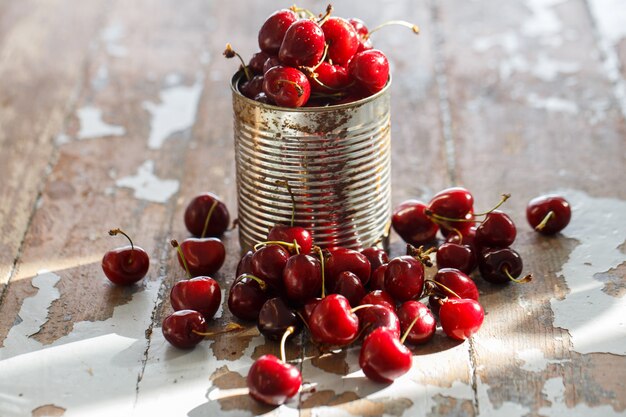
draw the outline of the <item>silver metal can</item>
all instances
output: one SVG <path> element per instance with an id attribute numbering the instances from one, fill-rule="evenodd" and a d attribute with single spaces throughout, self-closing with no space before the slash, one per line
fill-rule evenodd
<path id="1" fill-rule="evenodd" d="M 294 193 L 296 204 L 295 224 L 311 230 L 315 245 L 323 247 L 339 246 L 358 249 L 381 244 L 386 245 L 391 212 L 390 83 L 377 94 L 355 102 L 327 107 L 309 107 L 290 109 L 260 103 L 242 96 L 237 87 L 243 73 L 236 73 L 231 82 L 233 102 L 239 237 L 243 251 L 266 239 L 268 231 L 275 223 L 290 224 L 293 201 L 281 181 L 287 181 Z"/>

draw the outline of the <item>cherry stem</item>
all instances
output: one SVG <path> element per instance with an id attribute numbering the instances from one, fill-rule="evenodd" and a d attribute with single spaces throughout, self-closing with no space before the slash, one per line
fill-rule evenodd
<path id="1" fill-rule="evenodd" d="M 440 288 L 441 288 L 457 298 L 461 299 L 462 297 L 460 296 L 454 291 L 448 287 L 441 283 L 437 281 L 428 279 L 426 281 L 431 283 Z"/>
<path id="2" fill-rule="evenodd" d="M 522 284 L 531 282 L 533 277 L 531 273 L 523 277 L 518 279 L 513 277 L 510 273 L 508 268 L 504 267 L 502 270 L 507 277 L 513 282 Z"/>
<path id="3" fill-rule="evenodd" d="M 294 3 L 294 5 L 289 8 L 289 9 L 295 13 L 300 13 L 302 12 L 312 18 L 316 18 L 317 17 L 314 13 L 307 9 L 297 7 Z"/>
<path id="4" fill-rule="evenodd" d="M 400 340 L 400 341 L 403 345 L 408 335 L 416 323 L 418 319 L 420 319 L 423 315 L 425 313 L 420 313 L 420 315 L 416 316 L 408 327 L 404 334 L 402 336 Z"/>
<path id="5" fill-rule="evenodd" d="M 241 56 L 233 49 L 230 43 L 227 43 L 225 49 L 223 53 L 224 56 L 229 59 L 234 57 L 238 57 L 241 62 L 246 78 L 249 82 L 252 78 L 252 75 L 249 68 L 248 67 L 245 63 Z"/>
<path id="6" fill-rule="evenodd" d="M 304 94 L 304 89 L 297 83 L 293 81 L 282 79 L 280 79 L 275 82 L 280 83 L 285 83 L 293 85 L 297 92 L 299 98 L 300 97 Z"/>
<path id="7" fill-rule="evenodd" d="M 218 204 L 218 200 L 214 200 L 212 205 L 210 208 L 206 218 L 205 221 L 201 236 L 201 238 L 204 238 L 209 224 L 210 219 L 215 209 Z"/>
<path id="8" fill-rule="evenodd" d="M 360 305 L 351 309 L 350 311 L 351 313 L 355 313 L 355 312 L 365 308 L 369 308 L 375 306 L 374 304 L 363 304 L 361 305 Z"/>
<path id="9" fill-rule="evenodd" d="M 299 317 L 307 328 L 308 329 L 310 330 L 310 328 L 306 320 L 302 314 L 298 311 L 296 310 L 295 312 Z"/>
<path id="10" fill-rule="evenodd" d="M 327 21 L 331 14 L 333 10 L 333 8 L 332 4 L 329 4 L 327 7 L 324 15 L 320 15 L 320 18 L 317 23 L 318 23 L 319 26 L 321 26 Z"/>
<path id="11" fill-rule="evenodd" d="M 177 252 L 181 259 L 185 270 L 186 270 L 188 277 L 188 278 L 192 278 L 190 271 L 183 252 L 177 240 L 173 239 L 170 243 L 172 247 L 176 248 Z"/>
<path id="12" fill-rule="evenodd" d="M 469 219 L 465 218 L 453 218 L 442 216 L 433 212 L 429 208 L 424 210 L 425 215 L 429 217 L 436 223 L 442 225 L 447 228 L 448 228 L 445 224 L 445 222 L 475 222 L 474 218 Z M 451 227 L 449 227 L 449 230 L 454 229 Z M 474 214 L 473 216 L 479 216 Z"/>
<path id="13" fill-rule="evenodd" d="M 501 199 L 494 207 L 487 211 L 482 213 L 474 214 L 474 216 L 484 216 L 492 212 L 498 208 L 508 200 L 511 196 L 511 195 L 507 193 L 508 194 L 502 194 Z"/>
<path id="14" fill-rule="evenodd" d="M 288 181 L 284 180 L 279 180 L 275 183 L 282 186 L 286 188 L 290 196 L 292 203 L 292 208 L 291 221 L 290 226 L 293 227 L 295 222 L 296 207 L 296 203 L 294 194 L 292 189 Z"/>
<path id="15" fill-rule="evenodd" d="M 322 249 L 319 246 L 315 246 L 314 249 L 318 253 L 320 260 L 321 267 L 322 281 L 321 299 L 325 297 L 325 264 L 324 257 Z"/>
<path id="16" fill-rule="evenodd" d="M 365 35 L 363 37 L 366 41 L 371 35 L 371 34 L 377 31 L 386 26 L 393 25 L 398 25 L 407 27 L 411 29 L 415 34 L 419 34 L 420 30 L 418 26 L 412 23 L 406 21 L 400 20 L 391 20 L 380 25 L 371 30 Z"/>
<path id="17" fill-rule="evenodd" d="M 132 259 L 134 251 L 134 245 L 130 237 L 123 231 L 119 228 L 115 228 L 117 229 L 113 229 L 109 230 L 108 234 L 111 236 L 116 236 L 117 234 L 121 234 L 123 235 L 129 240 L 131 248 L 131 253 L 128 259 L 128 264 L 132 263 Z"/>
<path id="18" fill-rule="evenodd" d="M 413 257 L 418 260 L 423 264 L 428 267 L 432 267 L 433 265 L 429 255 L 432 253 L 437 251 L 437 247 L 432 247 L 425 251 L 423 245 L 417 248 L 410 244 L 407 244 L 407 254 Z"/>
<path id="19" fill-rule="evenodd" d="M 459 245 L 462 245 L 464 235 L 460 232 L 460 230 L 456 228 L 452 228 L 451 231 L 457 235 L 459 239 Z"/>
<path id="20" fill-rule="evenodd" d="M 275 244 L 283 246 L 290 250 L 293 249 L 297 252 L 299 253 L 300 247 L 298 243 L 294 239 L 294 243 L 290 243 L 282 241 L 267 241 L 258 243 L 253 247 L 254 251 L 256 251 L 262 247 L 272 244 Z"/>
<path id="21" fill-rule="evenodd" d="M 262 279 L 254 275 L 248 273 L 244 273 L 239 276 L 236 280 L 236 282 L 238 282 L 246 278 L 252 279 L 258 283 L 261 289 L 261 290 L 265 291 L 267 287 L 267 283 Z"/>
<path id="22" fill-rule="evenodd" d="M 230 323 L 223 329 L 218 331 L 212 332 L 200 332 L 196 330 L 192 330 L 192 332 L 196 334 L 201 336 L 208 337 L 226 333 L 236 331 L 240 331 L 245 329 L 246 328 L 236 323 Z"/>
<path id="23" fill-rule="evenodd" d="M 555 212 L 551 210 L 550 210 L 542 220 L 535 228 L 535 230 L 540 231 L 544 229 L 547 224 L 552 218 L 556 216 Z"/>
<path id="24" fill-rule="evenodd" d="M 286 363 L 286 358 L 285 347 L 286 341 L 289 336 L 295 332 L 295 327 L 293 326 L 289 326 L 286 330 L 282 336 L 281 340 L 280 347 L 281 358 L 282 362 Z"/>

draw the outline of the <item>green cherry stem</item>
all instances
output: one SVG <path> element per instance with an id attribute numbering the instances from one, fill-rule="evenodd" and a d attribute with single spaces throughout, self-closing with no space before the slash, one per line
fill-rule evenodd
<path id="1" fill-rule="evenodd" d="M 535 230 L 539 231 L 543 230 L 549 221 L 556 215 L 554 211 L 550 210 L 542 220 L 535 228 Z"/>
<path id="2" fill-rule="evenodd" d="M 355 313 L 355 312 L 365 308 L 369 308 L 375 306 L 374 304 L 363 304 L 361 305 L 360 305 L 351 309 L 350 311 L 351 313 Z"/>
<path id="3" fill-rule="evenodd" d="M 400 340 L 400 341 L 403 345 L 408 335 L 414 326 L 416 324 L 417 320 L 421 318 L 423 314 L 419 314 L 421 315 L 416 316 L 409 326 L 405 332 L 402 336 Z"/>
<path id="4" fill-rule="evenodd" d="M 218 200 L 214 200 L 212 205 L 210 208 L 206 218 L 205 221 L 201 236 L 201 238 L 204 238 L 209 224 L 210 219 L 214 211 L 218 204 Z"/>
<path id="5" fill-rule="evenodd" d="M 250 70 L 242 58 L 232 47 L 230 43 L 227 43 L 225 49 L 223 53 L 224 56 L 229 59 L 235 57 L 239 58 L 241 62 L 246 78 L 249 82 L 252 78 L 252 74 Z"/>
<path id="6" fill-rule="evenodd" d="M 428 279 L 426 281 L 431 283 L 440 288 L 441 288 L 446 291 L 450 294 L 459 299 L 463 298 L 461 297 L 454 291 L 448 287 L 441 283 L 433 280 Z"/>
<path id="7" fill-rule="evenodd" d="M 522 284 L 531 282 L 533 277 L 531 273 L 523 277 L 518 279 L 513 277 L 510 273 L 508 268 L 504 267 L 502 270 L 507 277 L 513 282 Z"/>
<path id="8" fill-rule="evenodd" d="M 318 246 L 315 246 L 314 249 L 318 253 L 320 260 L 321 267 L 322 281 L 321 299 L 325 297 L 325 264 L 324 257 L 322 249 Z"/>
<path id="9" fill-rule="evenodd" d="M 121 234 L 127 238 L 130 243 L 131 249 L 131 253 L 128 259 L 128 263 L 130 264 L 132 263 L 132 259 L 134 252 L 134 245 L 131 238 L 130 238 L 128 234 L 127 234 L 119 228 L 117 228 L 109 230 L 108 234 L 111 236 L 116 236 L 117 234 Z"/>
<path id="10" fill-rule="evenodd" d="M 275 244 L 283 246 L 290 250 L 294 250 L 298 253 L 299 253 L 300 247 L 296 240 L 292 243 L 281 241 L 267 241 L 258 243 L 253 247 L 254 251 L 256 251 L 262 247 L 272 244 Z"/>
<path id="11" fill-rule="evenodd" d="M 252 279 L 258 283 L 261 289 L 261 290 L 265 291 L 267 287 L 267 286 L 266 282 L 262 279 L 254 275 L 247 273 L 243 273 L 245 274 L 242 274 L 238 277 L 237 278 L 235 282 L 238 282 L 246 278 Z"/>
<path id="12" fill-rule="evenodd" d="M 474 214 L 474 216 L 484 216 L 492 212 L 497 209 L 508 200 L 511 196 L 511 194 L 506 193 L 508 194 L 502 194 L 501 199 L 494 207 L 487 211 L 486 212 Z"/>
<path id="13" fill-rule="evenodd" d="M 410 28 L 415 34 L 419 34 L 420 30 L 418 26 L 412 23 L 406 21 L 400 20 L 392 20 L 379 25 L 370 31 L 362 37 L 367 40 L 371 35 L 379 30 L 384 27 L 392 25 L 398 25 Z"/>
<path id="14" fill-rule="evenodd" d="M 245 329 L 246 328 L 236 323 L 228 323 L 225 328 L 221 330 L 213 332 L 201 332 L 192 329 L 192 332 L 198 335 L 206 337 L 209 337 L 217 335 L 231 332 L 236 331 L 240 331 Z"/>
<path id="15" fill-rule="evenodd" d="M 185 270 L 186 270 L 188 277 L 188 278 L 192 278 L 192 276 L 189 269 L 183 252 L 177 240 L 173 239 L 170 242 L 170 243 L 172 247 L 176 248 L 178 254 L 182 260 L 183 265 Z"/>

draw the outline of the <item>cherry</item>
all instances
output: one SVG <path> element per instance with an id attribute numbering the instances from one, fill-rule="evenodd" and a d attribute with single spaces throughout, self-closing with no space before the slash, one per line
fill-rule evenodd
<path id="1" fill-rule="evenodd" d="M 331 94 L 344 89 L 347 88 L 350 83 L 350 78 L 347 71 L 344 67 L 337 65 L 333 65 L 325 61 L 324 61 L 313 71 L 308 74 L 312 91 L 322 93 L 326 93 Z"/>
<path id="2" fill-rule="evenodd" d="M 394 310 L 384 305 L 373 305 L 371 306 L 357 311 L 357 315 L 359 319 L 360 330 L 366 335 L 375 329 L 381 327 L 386 327 L 398 338 L 400 338 L 401 330 L 400 322 Z"/>
<path id="3" fill-rule="evenodd" d="M 246 97 L 254 100 L 257 95 L 263 92 L 263 87 L 264 77 L 261 75 L 256 75 L 250 80 L 243 81 L 239 87 L 239 91 Z"/>
<path id="4" fill-rule="evenodd" d="M 508 215 L 498 210 L 496 210 L 487 214 L 485 220 L 477 227 L 475 240 L 476 244 L 482 247 L 508 247 L 514 242 L 516 235 L 516 229 L 515 225 Z"/>
<path id="5" fill-rule="evenodd" d="M 278 53 L 278 57 L 282 63 L 291 67 L 301 67 L 299 66 L 312 67 L 319 63 L 324 53 L 325 45 L 325 40 L 324 33 L 318 23 L 308 19 L 301 19 L 292 23 L 289 27 L 286 32 Z"/>
<path id="6" fill-rule="evenodd" d="M 333 293 L 340 294 L 347 298 L 350 305 L 359 305 L 362 299 L 366 294 L 366 292 L 361 281 L 358 276 L 351 272 L 347 271 L 343 271 L 337 275 Z"/>
<path id="7" fill-rule="evenodd" d="M 440 227 L 441 234 L 446 238 L 454 234 L 459 235 L 467 235 L 471 229 L 475 228 L 475 216 L 473 212 L 468 212 L 465 216 L 460 222 L 459 220 L 453 221 L 445 221 L 433 219 L 439 223 Z"/>
<path id="8" fill-rule="evenodd" d="M 344 346 L 354 341 L 358 335 L 359 325 L 358 318 L 355 313 L 351 311 L 350 305 L 348 301 L 344 296 L 337 294 L 331 294 L 319 301 L 311 313 L 309 320 L 309 328 L 313 339 L 315 343 L 337 346 Z"/>
<path id="9" fill-rule="evenodd" d="M 380 327 L 375 329 L 368 335 L 364 339 L 359 357 L 359 364 L 367 378 L 376 382 L 389 383 L 408 372 L 412 365 L 412 356 L 410 350 L 398 338 L 393 331 L 385 327 Z"/>
<path id="10" fill-rule="evenodd" d="M 348 68 L 349 76 L 356 81 L 359 86 L 370 94 L 376 93 L 384 88 L 389 78 L 389 64 L 385 55 L 379 50 L 372 49 L 357 53 L 350 61 Z"/>
<path id="11" fill-rule="evenodd" d="M 301 309 L 300 311 L 305 322 L 308 323 L 312 312 L 320 301 L 323 299 L 321 298 L 315 297 L 317 298 L 312 298 L 307 301 Z"/>
<path id="12" fill-rule="evenodd" d="M 256 400 L 269 405 L 280 405 L 284 403 L 289 399 L 295 396 L 300 389 L 302 382 L 302 377 L 300 371 L 294 366 L 286 363 L 285 346 L 285 342 L 289 334 L 295 331 L 294 327 L 289 327 L 285 332 L 281 340 L 281 360 L 274 355 L 268 354 L 264 355 L 255 361 L 251 367 L 246 380 L 250 395 Z"/>
<path id="13" fill-rule="evenodd" d="M 253 54 L 248 64 L 248 68 L 256 75 L 264 75 L 264 65 L 267 59 L 273 56 L 264 51 L 260 51 Z"/>
<path id="14" fill-rule="evenodd" d="M 409 200 L 400 204 L 394 211 L 392 215 L 392 225 L 394 229 L 404 241 L 413 245 L 420 245 L 431 241 L 434 239 L 439 228 L 425 213 L 427 206 L 423 203 L 417 200 Z"/>
<path id="15" fill-rule="evenodd" d="M 389 258 L 387 254 L 383 249 L 375 247 L 366 248 L 360 251 L 367 258 L 370 263 L 371 269 L 370 280 L 374 273 L 377 268 L 389 262 Z"/>
<path id="16" fill-rule="evenodd" d="M 365 255 L 355 250 L 342 247 L 328 249 L 328 256 L 325 263 L 325 271 L 326 285 L 330 288 L 334 288 L 338 276 L 341 272 L 348 271 L 353 273 L 359 277 L 363 285 L 367 284 L 370 278 L 371 270 L 371 264 Z"/>
<path id="17" fill-rule="evenodd" d="M 384 290 L 385 275 L 388 265 L 386 264 L 379 267 L 373 272 L 371 280 L 369 284 L 370 289 L 375 290 Z"/>
<path id="18" fill-rule="evenodd" d="M 446 242 L 439 246 L 436 253 L 436 260 L 438 269 L 445 268 L 452 268 L 460 270 L 466 274 L 470 274 L 477 266 L 477 261 L 475 253 L 469 245 L 464 245 Z"/>
<path id="19" fill-rule="evenodd" d="M 359 36 L 363 37 L 364 36 L 368 35 L 369 31 L 364 22 L 364 21 L 358 18 L 349 18 L 348 21 L 354 28 Z"/>
<path id="20" fill-rule="evenodd" d="M 288 299 L 296 304 L 302 304 L 312 298 L 318 296 L 322 288 L 322 267 L 319 260 L 310 255 L 304 254 L 298 254 L 289 258 L 284 269 L 282 276 L 282 280 L 286 293 Z"/>
<path id="21" fill-rule="evenodd" d="M 544 195 L 533 199 L 528 203 L 526 211 L 527 219 L 530 225 L 537 231 L 543 234 L 548 235 L 557 233 L 563 229 L 569 224 L 571 217 L 571 209 L 569 203 L 563 197 L 556 195 Z"/>
<path id="22" fill-rule="evenodd" d="M 475 283 L 471 278 L 461 271 L 451 268 L 443 268 L 438 271 L 434 277 L 434 285 L 432 288 L 435 293 L 430 295 L 429 303 L 433 311 L 438 313 L 440 305 L 438 301 L 443 298 L 452 296 L 456 298 L 466 298 L 478 301 L 479 297 L 479 293 Z"/>
<path id="23" fill-rule="evenodd" d="M 175 311 L 184 310 L 193 310 L 202 314 L 206 320 L 211 319 L 217 311 L 221 303 L 221 293 L 219 284 L 213 279 L 209 277 L 198 277 L 187 280 L 183 280 L 176 283 L 172 288 L 170 295 L 171 305 Z"/>
<path id="24" fill-rule="evenodd" d="M 265 104 L 274 105 L 275 103 L 263 92 L 259 92 L 254 98 L 255 101 Z"/>
<path id="25" fill-rule="evenodd" d="M 207 325 L 205 319 L 201 313 L 191 310 L 179 310 L 170 315 L 163 320 L 162 327 L 163 335 L 168 342 L 176 347 L 183 349 L 188 349 L 192 348 L 204 339 L 204 334 L 207 330 Z"/>
<path id="26" fill-rule="evenodd" d="M 467 223 L 471 227 L 459 229 L 459 233 L 449 233 L 446 238 L 446 242 L 469 246 L 476 255 L 475 237 L 477 226 Z M 465 222 L 461 224 L 466 224 Z"/>
<path id="27" fill-rule="evenodd" d="M 438 192 L 429 202 L 428 207 L 431 212 L 439 216 L 455 219 L 465 219 L 467 214 L 473 212 L 473 206 L 474 200 L 472 194 L 466 189 L 462 187 L 451 187 Z"/>
<path id="28" fill-rule="evenodd" d="M 530 274 L 519 279 L 516 278 L 522 274 L 523 264 L 522 259 L 518 252 L 510 248 L 486 248 L 478 255 L 478 264 L 481 275 L 487 282 L 502 284 L 507 283 L 511 281 L 515 282 L 524 283 L 531 281 L 532 277 Z"/>
<path id="29" fill-rule="evenodd" d="M 422 344 L 426 343 L 432 339 L 436 330 L 436 322 L 432 313 L 426 305 L 418 301 L 412 300 L 403 303 L 399 308 L 397 312 L 400 324 L 403 331 L 407 332 L 407 341 L 413 344 Z M 411 328 L 411 325 L 414 321 L 415 323 Z"/>
<path id="30" fill-rule="evenodd" d="M 258 320 L 260 310 L 268 299 L 265 282 L 248 274 L 239 275 L 229 290 L 228 303 L 228 307 L 230 312 L 239 319 L 253 321 Z"/>
<path id="31" fill-rule="evenodd" d="M 252 258 L 253 252 L 249 250 L 241 257 L 236 269 L 236 276 L 238 277 L 242 275 L 243 274 L 251 274 L 252 272 L 251 260 Z"/>
<path id="32" fill-rule="evenodd" d="M 264 74 L 270 69 L 273 67 L 282 65 L 281 64 L 281 63 L 277 56 L 273 55 L 269 57 L 268 57 L 263 66 L 263 74 Z"/>
<path id="33" fill-rule="evenodd" d="M 480 329 L 484 319 L 484 311 L 481 305 L 474 299 L 448 299 L 443 300 L 439 313 L 440 322 L 443 329 L 447 336 L 453 339 L 462 341 L 470 337 Z"/>
<path id="34" fill-rule="evenodd" d="M 229 213 L 224 203 L 221 202 L 217 196 L 211 193 L 204 193 L 195 197 L 189 204 L 186 209 L 184 216 L 185 225 L 189 232 L 194 236 L 202 238 L 208 236 L 217 237 L 222 235 L 226 230 L 229 224 L 230 218 Z"/>
<path id="35" fill-rule="evenodd" d="M 300 320 L 294 311 L 289 308 L 281 298 L 276 297 L 268 300 L 264 303 L 259 313 L 257 326 L 260 332 L 267 338 L 271 340 L 279 340 L 281 336 L 285 333 L 286 329 L 292 326 L 298 331 L 300 328 Z"/>
<path id="36" fill-rule="evenodd" d="M 101 265 L 104 273 L 109 280 L 115 284 L 124 286 L 131 285 L 140 280 L 146 275 L 149 268 L 149 257 L 145 250 L 140 247 L 134 245 L 131 239 L 126 233 L 119 229 L 114 229 L 109 231 L 109 236 L 114 236 L 118 234 L 124 235 L 130 242 L 129 246 L 120 247 L 113 250 L 107 251 L 103 257 Z"/>
<path id="37" fill-rule="evenodd" d="M 220 239 L 214 238 L 187 238 L 179 246 L 178 258 L 179 264 L 189 272 L 190 276 L 210 276 L 216 273 L 220 269 L 224 262 L 226 253 L 225 248 Z"/>
<path id="38" fill-rule="evenodd" d="M 265 73 L 263 83 L 263 92 L 275 103 L 279 106 L 294 108 L 303 106 L 309 98 L 311 89 L 310 84 L 306 76 L 300 71 L 292 67 L 276 66 L 271 68 Z"/>
<path id="39" fill-rule="evenodd" d="M 366 294 L 361 300 L 360 304 L 365 304 L 382 305 L 387 307 L 394 311 L 396 310 L 395 306 L 395 302 L 391 296 L 387 292 L 380 290 L 373 290 Z"/>
<path id="40" fill-rule="evenodd" d="M 275 289 L 279 290 L 283 288 L 283 272 L 290 257 L 289 251 L 280 245 L 274 244 L 268 244 L 255 251 L 251 258 L 251 271 L 252 275 L 256 276 L 270 285 Z"/>
<path id="41" fill-rule="evenodd" d="M 277 181 L 277 184 L 284 186 L 287 190 L 292 201 L 292 210 L 290 224 L 289 226 L 280 224 L 274 225 L 268 234 L 268 240 L 272 241 L 295 242 L 299 245 L 299 253 L 308 254 L 311 250 L 313 246 L 313 241 L 311 233 L 302 227 L 295 226 L 295 221 L 296 205 L 295 196 L 288 182 L 286 181 Z"/>
<path id="42" fill-rule="evenodd" d="M 325 38 L 325 40 L 328 45 L 327 58 L 331 60 L 335 64 L 345 66 L 356 53 L 359 46 L 359 41 L 357 32 L 348 20 L 339 17 L 331 16 L 321 25 Z"/>
<path id="43" fill-rule="evenodd" d="M 423 290 L 424 284 L 424 266 L 420 261 L 410 256 L 402 256 L 394 258 L 390 261 L 385 272 L 384 288 L 394 299 L 403 302 L 420 296 Z"/>
<path id="44" fill-rule="evenodd" d="M 258 43 L 261 50 L 272 55 L 277 54 L 279 50 L 288 29 L 297 19 L 296 15 L 292 10 L 282 9 L 271 14 L 264 23 L 259 31 L 258 38 Z"/>

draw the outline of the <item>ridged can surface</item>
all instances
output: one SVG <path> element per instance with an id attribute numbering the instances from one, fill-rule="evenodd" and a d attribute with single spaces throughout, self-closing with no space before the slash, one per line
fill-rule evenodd
<path id="1" fill-rule="evenodd" d="M 290 224 L 292 209 L 291 197 L 280 181 L 287 181 L 295 195 L 296 207 L 295 224 L 307 228 L 313 233 L 314 244 L 324 247 L 340 246 L 359 249 L 386 242 L 391 211 L 390 132 L 390 101 L 389 84 L 377 94 L 352 103 L 332 106 L 289 109 L 264 104 L 248 99 L 238 92 L 237 85 L 241 74 L 237 73 L 232 80 L 239 237 L 243 251 L 266 239 L 268 231 L 274 224 Z"/>

